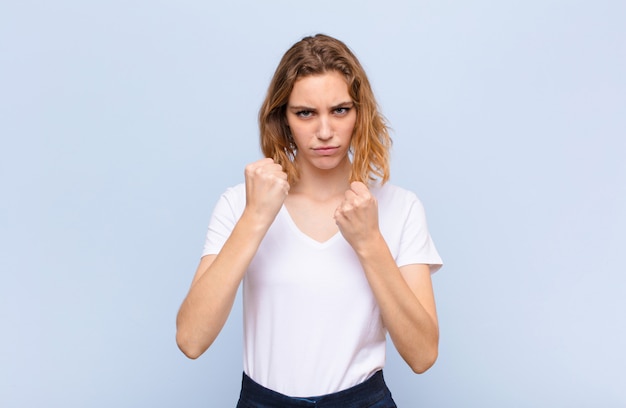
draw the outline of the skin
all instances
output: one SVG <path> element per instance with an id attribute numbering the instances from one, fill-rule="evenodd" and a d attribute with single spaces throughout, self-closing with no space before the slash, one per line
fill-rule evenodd
<path id="1" fill-rule="evenodd" d="M 177 344 L 189 358 L 198 358 L 212 343 L 228 318 L 239 285 L 264 236 L 283 204 L 302 232 L 321 242 L 340 232 L 356 253 L 381 310 L 383 321 L 396 348 L 414 372 L 421 373 L 430 368 L 437 358 L 439 334 L 435 303 L 428 265 L 414 264 L 398 268 L 379 229 L 377 201 L 364 183 L 349 181 L 350 164 L 348 152 L 357 113 L 350 97 L 344 76 L 335 72 L 301 78 L 295 83 L 287 105 L 287 120 L 297 151 L 295 162 L 300 174 L 298 182 L 290 186 L 281 167 L 268 157 L 250 164 L 245 168 L 246 205 L 242 216 L 219 254 L 206 256 L 201 259 L 188 294 L 180 308 L 177 319 Z"/>
<path id="2" fill-rule="evenodd" d="M 285 205 L 291 216 L 302 231 L 316 240 L 324 242 L 339 230 L 331 215 L 343 199 L 344 192 L 350 188 L 348 178 L 351 164 L 348 155 L 352 133 L 356 122 L 356 111 L 347 89 L 346 80 L 339 74 L 334 72 L 324 75 L 305 77 L 296 82 L 289 99 L 286 114 L 288 123 L 297 151 L 295 162 L 300 174 L 300 180 L 293 185 L 286 200 Z"/>

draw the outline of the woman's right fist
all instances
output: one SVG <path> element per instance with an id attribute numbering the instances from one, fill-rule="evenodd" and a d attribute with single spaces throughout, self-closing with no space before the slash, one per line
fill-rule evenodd
<path id="1" fill-rule="evenodd" d="M 275 163 L 273 159 L 269 158 L 265 158 L 246 165 L 245 171 L 246 197 L 246 209 L 252 212 L 255 217 L 260 217 L 260 219 L 269 226 L 273 221 L 282 206 L 290 188 L 287 175 L 279 164 Z"/>

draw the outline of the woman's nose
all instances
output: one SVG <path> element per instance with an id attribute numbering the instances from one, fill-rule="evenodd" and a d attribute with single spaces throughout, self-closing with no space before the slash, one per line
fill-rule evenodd
<path id="1" fill-rule="evenodd" d="M 317 138 L 321 140 L 326 140 L 331 138 L 332 136 L 332 127 L 329 118 L 321 117 L 320 118 L 320 122 L 318 131 Z"/>

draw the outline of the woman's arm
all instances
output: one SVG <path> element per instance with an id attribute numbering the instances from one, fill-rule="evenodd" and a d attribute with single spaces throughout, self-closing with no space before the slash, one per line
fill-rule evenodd
<path id="1" fill-rule="evenodd" d="M 383 321 L 397 350 L 414 372 L 422 373 L 432 366 L 437 358 L 439 334 L 435 303 L 429 267 L 421 264 L 413 264 L 398 268 L 378 226 L 378 213 L 377 202 L 363 183 L 355 182 L 346 193 L 346 197 L 335 213 L 335 219 L 342 234 L 354 249 L 363 267 L 370 286 L 379 305 Z"/>
<path id="2" fill-rule="evenodd" d="M 194 276 L 191 287 L 178 312 L 176 340 L 181 351 L 190 358 L 197 358 L 212 344 L 224 325 L 232 307 L 238 287 L 263 238 L 281 207 L 289 189 L 287 176 L 279 165 L 274 163 L 272 159 L 263 159 L 246 166 L 246 206 L 241 217 L 236 224 L 218 255 L 207 255 L 202 258 Z"/>
<path id="3" fill-rule="evenodd" d="M 362 249 L 358 254 L 381 311 L 383 321 L 397 350 L 414 372 L 423 373 L 433 365 L 438 355 L 439 330 L 434 297 L 430 275 L 429 265 L 420 264 L 405 265 L 401 269 L 397 267 L 384 239 L 380 236 L 377 243 L 373 240 L 369 249 Z"/>

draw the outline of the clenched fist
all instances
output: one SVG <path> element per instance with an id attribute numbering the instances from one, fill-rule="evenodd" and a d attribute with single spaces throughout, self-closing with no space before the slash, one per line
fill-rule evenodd
<path id="1" fill-rule="evenodd" d="M 273 159 L 269 158 L 264 158 L 246 166 L 245 171 L 246 197 L 246 210 L 259 219 L 264 225 L 270 226 L 282 206 L 290 188 L 287 175 L 279 164 L 275 163 Z"/>
<path id="2" fill-rule="evenodd" d="M 349 244 L 358 251 L 359 247 L 366 244 L 367 240 L 377 236 L 379 233 L 377 200 L 370 192 L 366 185 L 361 182 L 352 182 L 349 190 L 345 192 L 344 199 L 335 211 L 334 216 L 335 221 L 341 233 Z"/>

